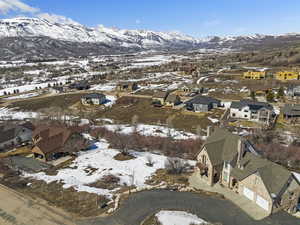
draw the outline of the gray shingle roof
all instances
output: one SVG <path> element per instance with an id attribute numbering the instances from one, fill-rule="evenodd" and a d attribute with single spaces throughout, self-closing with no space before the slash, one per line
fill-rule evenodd
<path id="1" fill-rule="evenodd" d="M 291 175 L 291 172 L 285 168 L 279 165 L 261 157 L 247 152 L 240 162 L 242 169 L 235 167 L 232 171 L 232 176 L 238 179 L 238 180 L 242 180 L 255 173 L 258 173 L 267 189 L 271 195 L 272 194 L 278 195 L 284 186 L 287 182 Z"/>
<path id="2" fill-rule="evenodd" d="M 293 116 L 300 116 L 300 104 L 286 104 L 282 109 L 282 113 L 286 115 Z"/>
<path id="3" fill-rule="evenodd" d="M 250 110 L 260 110 L 261 108 L 265 108 L 269 110 L 273 110 L 273 106 L 270 104 L 265 102 L 261 102 L 245 99 L 244 100 L 236 101 L 232 102 L 231 104 L 231 108 L 240 109 L 242 109 L 244 107 L 249 106 Z"/>
<path id="4" fill-rule="evenodd" d="M 101 93 L 92 93 L 82 96 L 82 98 L 89 99 L 101 99 L 105 97 L 105 95 Z"/>
<path id="5" fill-rule="evenodd" d="M 199 95 L 198 95 L 186 102 L 184 103 L 189 104 L 201 104 L 205 105 L 214 104 L 212 103 L 220 105 L 221 103 L 221 101 L 217 99 L 211 97 Z"/>
<path id="6" fill-rule="evenodd" d="M 224 129 L 218 128 L 217 128 L 213 134 L 209 137 L 207 139 L 204 145 L 208 154 L 213 165 L 217 165 L 223 163 L 223 161 L 232 161 L 235 157 L 237 153 L 238 145 L 238 143 L 241 137 L 237 135 L 235 135 Z"/>

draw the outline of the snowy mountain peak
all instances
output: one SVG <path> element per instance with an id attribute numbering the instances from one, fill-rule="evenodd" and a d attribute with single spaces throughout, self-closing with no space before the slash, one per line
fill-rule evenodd
<path id="1" fill-rule="evenodd" d="M 173 32 L 159 32 L 144 30 L 123 30 L 115 28 L 108 28 L 101 25 L 95 28 L 89 28 L 77 23 L 68 22 L 66 23 L 52 22 L 45 17 L 41 18 L 33 18 L 19 17 L 21 18 L 7 19 L 0 20 L 0 37 L 38 37 L 42 36 L 52 38 L 52 39 L 76 42 L 84 42 L 101 43 L 109 45 L 115 45 L 125 47 L 132 47 L 147 48 L 177 44 L 175 45 L 191 45 L 196 44 L 200 41 L 191 37 L 181 34 Z"/>

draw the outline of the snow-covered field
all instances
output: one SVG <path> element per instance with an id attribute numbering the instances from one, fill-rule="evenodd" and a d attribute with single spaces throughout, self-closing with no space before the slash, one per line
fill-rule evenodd
<path id="1" fill-rule="evenodd" d="M 34 112 L 24 112 L 16 111 L 12 109 L 2 108 L 0 108 L 0 118 L 5 120 L 5 118 L 15 120 L 22 120 L 26 119 L 35 118 L 38 116 L 38 113 Z"/>
<path id="2" fill-rule="evenodd" d="M 160 223 L 163 225 L 185 225 L 196 224 L 198 225 L 206 223 L 203 219 L 200 218 L 193 214 L 188 213 L 183 211 L 172 211 L 162 210 L 155 215 Z"/>
<path id="3" fill-rule="evenodd" d="M 112 198 L 114 194 L 119 188 L 111 190 L 100 188 L 90 187 L 89 184 L 93 183 L 108 175 L 113 175 L 120 178 L 119 186 L 130 185 L 134 185 L 139 188 L 148 186 L 145 182 L 159 169 L 164 168 L 167 157 L 160 155 L 143 152 L 130 152 L 136 158 L 125 161 L 118 161 L 113 158 L 120 152 L 117 150 L 109 148 L 109 143 L 102 139 L 101 141 L 96 143 L 97 149 L 85 152 L 81 152 L 77 158 L 72 163 L 69 168 L 62 169 L 58 171 L 57 175 L 51 176 L 52 175 L 47 175 L 43 172 L 32 174 L 24 173 L 24 176 L 39 180 L 42 180 L 48 183 L 53 182 L 61 182 L 64 188 L 74 187 L 78 191 L 85 191 L 90 193 L 94 193 L 107 196 L 108 198 Z M 154 163 L 152 167 L 145 165 L 147 164 L 149 156 Z M 195 165 L 195 161 L 187 161 L 191 165 Z"/>
<path id="4" fill-rule="evenodd" d="M 116 88 L 116 84 L 114 83 L 108 83 L 106 84 L 101 84 L 93 86 L 90 90 L 106 91 L 112 91 Z"/>
<path id="5" fill-rule="evenodd" d="M 182 131 L 177 130 L 172 128 L 168 128 L 163 126 L 150 125 L 142 124 L 138 124 L 136 128 L 136 132 L 137 132 L 142 135 L 147 136 L 148 136 L 171 137 L 178 140 L 187 139 L 193 138 L 194 139 L 198 137 L 194 134 Z M 129 125 L 119 125 L 113 124 L 115 125 L 104 125 L 104 127 L 111 131 L 123 133 L 121 134 L 129 134 L 134 132 L 136 127 Z"/>

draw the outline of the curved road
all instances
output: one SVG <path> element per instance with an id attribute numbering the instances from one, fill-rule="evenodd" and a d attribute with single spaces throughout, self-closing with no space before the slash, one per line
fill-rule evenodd
<path id="1" fill-rule="evenodd" d="M 225 225 L 300 225 L 300 220 L 284 212 L 281 212 L 264 219 L 260 221 L 256 221 L 251 218 L 244 212 L 232 203 L 230 201 L 210 196 L 193 193 L 183 192 L 176 192 L 164 190 L 158 190 L 156 191 L 147 191 L 133 194 L 122 204 L 120 209 L 112 216 L 105 218 L 99 218 L 84 220 L 77 222 L 80 225 L 139 225 L 148 216 L 153 214 L 162 209 L 185 210 L 197 215 L 204 220 L 211 222 L 219 222 Z"/>

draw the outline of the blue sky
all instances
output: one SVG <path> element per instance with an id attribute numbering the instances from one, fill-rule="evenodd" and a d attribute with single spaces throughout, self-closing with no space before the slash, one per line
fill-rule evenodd
<path id="1" fill-rule="evenodd" d="M 132 29 L 149 29 L 159 31 L 179 31 L 197 37 L 202 37 L 212 35 L 242 35 L 258 33 L 265 34 L 275 34 L 293 32 L 300 32 L 300 0 L 0 0 L 0 18 L 9 18 L 20 15 L 32 16 L 45 15 L 63 19 L 57 15 L 66 17 L 85 25 L 92 27 L 101 24 L 105 26 Z"/>

